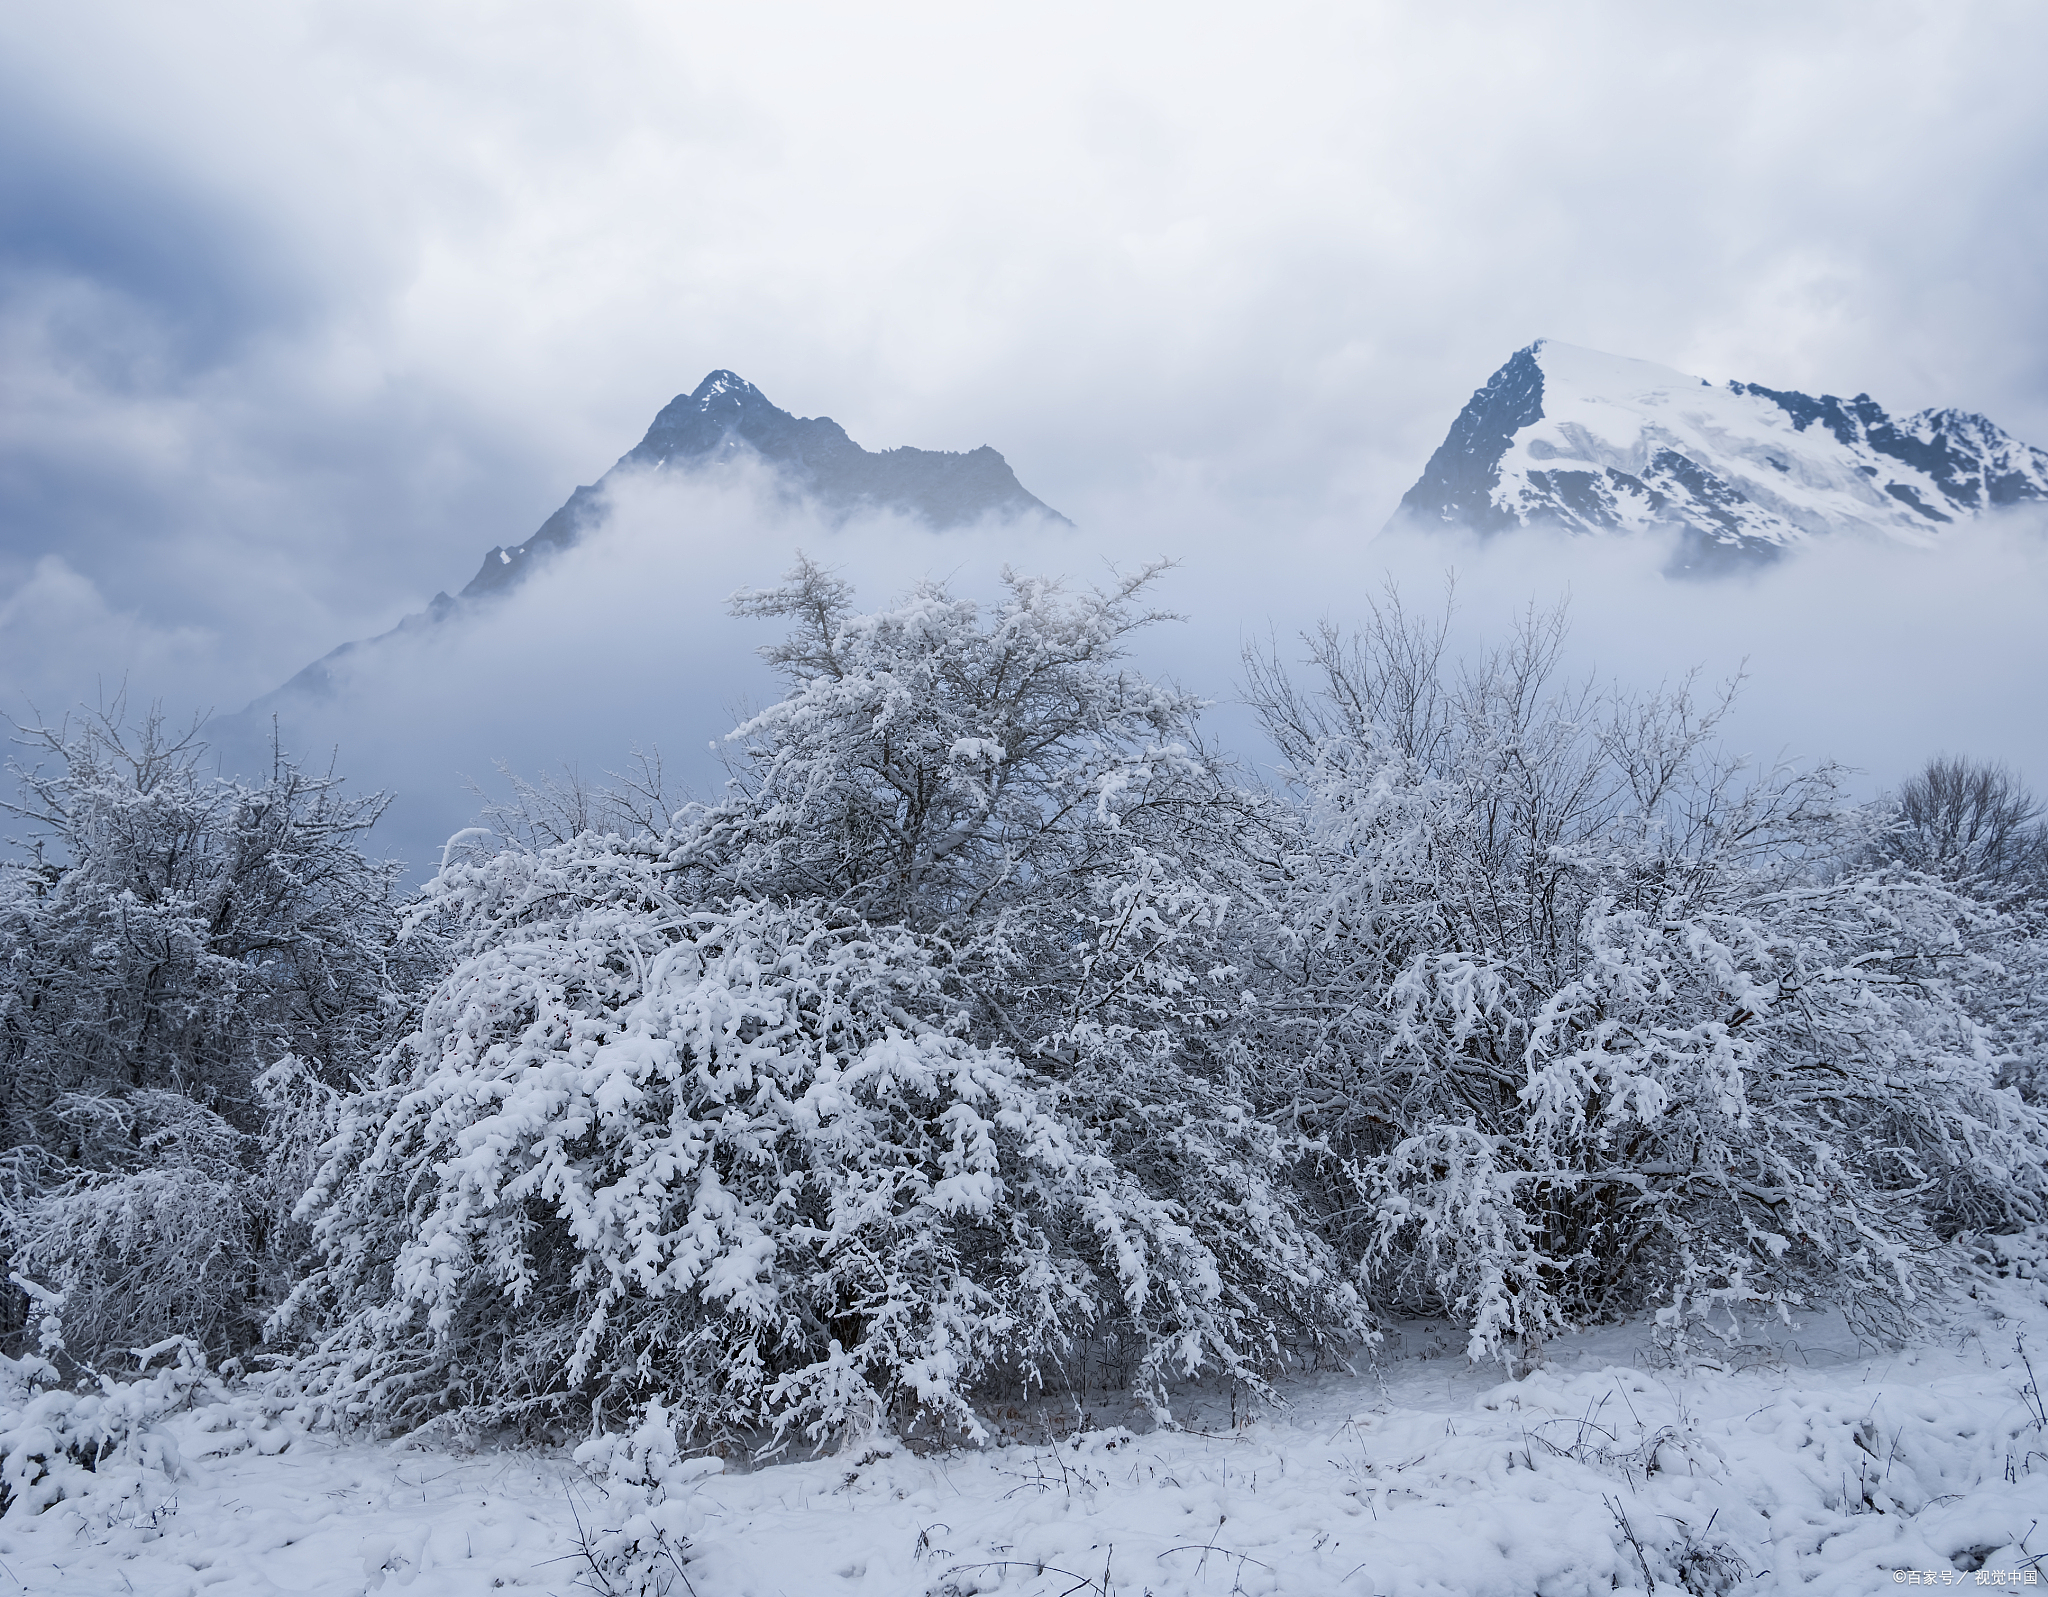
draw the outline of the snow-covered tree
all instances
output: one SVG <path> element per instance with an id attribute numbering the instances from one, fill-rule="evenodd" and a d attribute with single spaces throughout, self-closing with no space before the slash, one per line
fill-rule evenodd
<path id="1" fill-rule="evenodd" d="M 382 1050 L 394 868 L 366 858 L 361 846 L 384 801 L 343 795 L 334 779 L 308 776 L 285 759 L 258 785 L 207 776 L 197 735 L 175 736 L 154 713 L 130 727 L 117 707 L 78 726 L 28 728 L 20 737 L 35 763 L 18 763 L 19 798 L 5 806 L 25 828 L 13 855 L 0 864 L 0 1151 L 5 1153 L 4 1221 L 15 1261 L 64 1291 L 73 1353 L 189 1333 L 216 1352 L 247 1344 L 281 1290 L 285 1255 L 278 1229 L 296 1194 L 278 1189 L 282 1143 L 261 1136 L 272 1113 L 256 1080 L 288 1053 L 337 1083 Z"/>
<path id="2" fill-rule="evenodd" d="M 933 583 L 920 584 L 898 606 L 856 615 L 846 584 L 805 558 L 778 587 L 739 594 L 736 613 L 792 619 L 789 638 L 761 652 L 786 680 L 788 694 L 734 731 L 733 790 L 724 804 L 691 814 L 694 837 L 679 862 L 701 870 L 719 891 L 814 900 L 868 919 L 956 936 L 972 935 L 1007 904 L 1053 887 L 1057 892 L 1124 855 L 1125 840 L 1159 811 L 1199 801 L 1203 768 L 1188 746 L 1197 699 L 1134 672 L 1123 659 L 1131 633 L 1164 617 L 1137 605 L 1158 566 L 1098 593 L 1005 572 L 1006 599 L 985 621 L 977 605 Z"/>
<path id="3" fill-rule="evenodd" d="M 1466 671 L 1445 662 L 1445 628 L 1407 615 L 1393 599 L 1361 633 L 1311 639 L 1315 690 L 1298 689 L 1273 660 L 1253 661 L 1253 687 L 1302 799 L 1301 832 L 1280 864 L 1267 970 L 1274 1112 L 1340 1155 L 1358 1190 L 1349 1243 L 1374 1259 L 1378 1289 L 1467 1321 L 1476 1351 L 1529 1346 L 1555 1327 L 1661 1294 L 1672 1312 L 1833 1299 L 1912 1301 L 1943 1234 L 2041 1211 L 2042 1122 L 1994 1082 L 1982 1036 L 1959 997 L 1976 907 L 1924 877 L 1888 867 L 1844 870 L 1870 825 L 1837 794 L 1830 771 L 1755 770 L 1713 751 L 1719 713 L 1682 690 L 1638 698 L 1569 685 L 1558 671 L 1562 618 L 1533 617 L 1510 646 Z"/>
<path id="4" fill-rule="evenodd" d="M 1225 1042 L 1241 986 L 1217 959 L 1230 896 L 1170 844 L 1200 840 L 1188 819 L 1219 796 L 1219 775 L 1186 738 L 1193 701 L 1147 682 L 1121 660 L 1142 578 L 1101 595 L 1015 577 L 992 616 L 929 585 L 875 616 L 854 615 L 844 587 L 807 562 L 783 589 L 741 597 L 743 611 L 795 616 L 796 633 L 770 657 L 790 675 L 790 695 L 740 729 L 741 773 L 727 801 L 632 838 L 606 832 L 450 861 L 415 913 L 447 934 L 457 962 L 373 1087 L 342 1106 L 342 1134 L 308 1202 L 326 1260 L 291 1309 L 331 1317 L 318 1362 L 335 1400 L 389 1424 L 527 1418 L 659 1401 L 701 1431 L 795 1426 L 813 1435 L 870 1420 L 975 1435 L 974 1399 L 1009 1387 L 1078 1384 L 1084 1359 L 1164 1403 L 1170 1381 L 1207 1373 L 1256 1383 L 1291 1354 L 1346 1343 L 1366 1329 L 1358 1295 L 1291 1195 L 1285 1139 L 1252 1114 Z"/>
<path id="5" fill-rule="evenodd" d="M 1946 755 L 1931 759 L 1880 806 L 1888 821 L 1873 843 L 1873 852 L 1882 858 L 1950 882 L 1994 903 L 2048 893 L 2048 831 L 2041 804 L 2007 767 Z"/>
<path id="6" fill-rule="evenodd" d="M 2004 766 L 1937 755 L 1882 802 L 1869 857 L 1926 875 L 1986 906 L 1968 940 L 1980 958 L 1967 986 L 1972 1012 L 1984 1027 L 2003 1079 L 2036 1103 L 2048 1100 L 2048 829 L 2039 800 Z"/>
<path id="7" fill-rule="evenodd" d="M 2028 1102 L 2048 1109 L 2048 898 L 2034 897 L 2010 905 L 1977 940 L 1984 951 L 1968 990 L 1972 1013 L 1982 1025 L 1999 1069 L 2001 1081 L 2017 1090 Z"/>

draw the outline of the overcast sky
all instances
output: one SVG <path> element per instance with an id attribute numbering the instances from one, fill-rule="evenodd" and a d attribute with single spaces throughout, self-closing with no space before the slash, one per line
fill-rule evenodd
<path id="1" fill-rule="evenodd" d="M 1287 580 L 1327 605 L 1373 567 L 1361 554 L 1471 391 L 1512 351 L 1541 335 L 1770 386 L 1873 395 L 1895 412 L 1957 404 L 2048 445 L 2048 10 L 2033 2 L 1916 4 L 938 5 L 94 3 L 10 4 L 0 63 L 0 383 L 0 691 L 55 709 L 115 679 L 170 704 L 236 709 L 339 641 L 376 631 L 470 577 L 486 547 L 516 541 L 638 439 L 657 407 L 717 366 L 735 369 L 795 413 L 832 415 L 867 447 L 1000 448 L 1026 484 L 1103 547 L 1180 555 L 1194 599 L 1229 608 L 1246 551 L 1336 551 Z M 1982 638 L 1966 592 L 1939 598 L 1921 579 L 1872 625 Z M 788 540 L 724 519 L 716 568 L 772 578 Z M 1881 765 L 1943 732 L 1940 712 L 1850 756 Z M 2039 598 L 2040 565 L 2023 549 L 1981 581 Z M 2034 671 L 2023 649 L 1986 653 L 1974 670 Z M 1215 635 L 1262 628 L 1250 594 Z"/>

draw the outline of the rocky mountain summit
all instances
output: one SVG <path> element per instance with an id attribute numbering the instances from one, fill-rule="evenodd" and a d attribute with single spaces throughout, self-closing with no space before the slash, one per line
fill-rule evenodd
<path id="1" fill-rule="evenodd" d="M 1947 527 L 2000 507 L 2048 499 L 2048 452 L 2013 439 L 1984 417 L 1954 409 L 1925 410 L 1896 421 L 1866 393 L 1846 401 L 1733 381 L 1722 386 L 1657 365 L 1542 339 L 1513 355 L 1470 400 L 1396 512 L 1395 524 L 1462 525 L 1484 533 L 1548 523 L 1584 535 L 1666 530 L 1680 534 L 1679 566 L 1692 570 L 1772 556 L 1811 537 L 1866 529 L 1915 545 L 1935 543 Z"/>
<path id="2" fill-rule="evenodd" d="M 841 517 L 865 510 L 892 510 L 915 516 L 940 529 L 967 525 L 984 518 L 1034 514 L 1065 520 L 1022 487 L 1003 455 L 987 445 L 961 454 L 904 447 L 875 453 L 854 442 L 839 424 L 826 417 L 800 418 L 774 405 L 759 389 L 729 370 L 712 371 L 692 393 L 678 396 L 658 413 L 643 439 L 594 485 L 580 486 L 533 536 L 520 545 L 493 547 L 461 595 L 465 600 L 503 591 L 520 582 L 547 554 L 572 544 L 603 516 L 605 486 L 614 476 L 639 471 L 701 471 L 747 456 L 773 467 L 792 492 Z"/>

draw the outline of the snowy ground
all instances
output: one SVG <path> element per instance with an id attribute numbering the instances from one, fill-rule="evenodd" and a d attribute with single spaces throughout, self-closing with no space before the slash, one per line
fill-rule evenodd
<path id="1" fill-rule="evenodd" d="M 2048 1249 L 2039 1240 L 1960 1292 L 1948 1325 L 1903 1351 L 1870 1351 L 1836 1322 L 1810 1324 L 1709 1367 L 1657 1368 L 1641 1331 L 1607 1330 L 1552 1347 L 1546 1367 L 1518 1382 L 1470 1366 L 1425 1327 L 1391 1338 L 1377 1369 L 1294 1384 L 1285 1409 L 1232 1427 L 1226 1410 L 1173 1432 L 1088 1431 L 1056 1441 L 921 1458 L 884 1439 L 845 1455 L 707 1477 L 695 1490 L 701 1520 L 680 1592 L 709 1597 L 920 1597 L 1184 1594 L 1465 1594 L 1868 1592 L 1906 1586 L 2025 1586 L 2048 1550 L 2048 1430 L 2019 1349 L 2048 1377 Z M 526 1452 L 466 1453 L 298 1438 L 281 1453 L 217 1452 L 198 1415 L 181 1417 L 184 1472 L 172 1500 L 110 1527 L 88 1497 L 0 1524 L 0 1590 L 184 1597 L 188 1594 L 574 1592 L 588 1571 L 576 1556 L 576 1527 L 604 1522 L 606 1495 L 563 1456 Z"/>

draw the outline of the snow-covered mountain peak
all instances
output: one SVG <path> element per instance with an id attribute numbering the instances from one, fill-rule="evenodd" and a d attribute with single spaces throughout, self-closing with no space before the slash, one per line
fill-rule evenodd
<path id="1" fill-rule="evenodd" d="M 1530 346 L 1551 392 L 1570 391 L 1575 397 L 1618 398 L 1634 395 L 1655 396 L 1683 387 L 1710 387 L 1707 381 L 1656 363 L 1632 357 L 1615 355 L 1544 337 Z"/>
<path id="2" fill-rule="evenodd" d="M 729 370 L 720 369 L 710 372 L 689 398 L 702 404 L 718 396 L 729 393 L 758 396 L 760 391 L 753 385 Z"/>
<path id="3" fill-rule="evenodd" d="M 733 372 L 721 369 L 710 372 L 690 394 L 677 396 L 661 413 L 673 425 L 680 414 L 687 411 L 701 417 L 719 417 L 729 425 L 739 417 L 751 412 L 773 412 L 777 409 L 756 386 Z M 655 426 L 662 425 L 659 417 Z"/>
<path id="4" fill-rule="evenodd" d="M 1866 393 L 1847 401 L 1732 381 L 1723 386 L 1656 364 L 1542 339 L 1515 354 L 1474 397 L 1401 505 L 1397 520 L 1464 524 L 1485 532 L 1545 522 L 1590 535 L 1665 529 L 1681 533 L 1688 567 L 1735 555 L 1769 555 L 1813 536 L 1861 530 L 1916 544 L 1933 544 L 1948 525 L 1997 506 L 2048 498 L 2048 453 L 2014 440 L 1980 415 L 1934 409 L 1896 422 Z"/>

